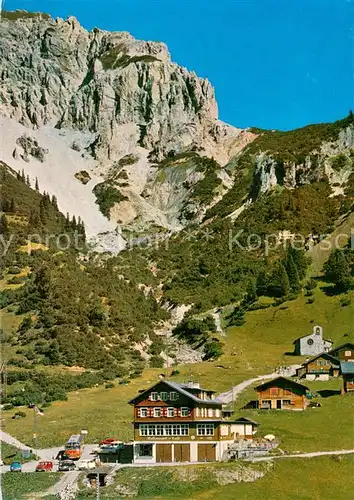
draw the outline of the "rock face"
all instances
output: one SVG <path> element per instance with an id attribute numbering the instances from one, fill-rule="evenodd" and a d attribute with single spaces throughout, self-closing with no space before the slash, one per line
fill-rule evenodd
<path id="1" fill-rule="evenodd" d="M 187 210 L 187 204 L 191 203 L 192 211 L 202 214 L 203 210 L 194 202 L 187 202 L 191 189 L 181 189 L 183 183 L 203 178 L 205 172 L 196 174 L 189 170 L 189 176 L 179 176 L 167 171 L 165 182 L 156 164 L 164 158 L 192 151 L 201 156 L 214 157 L 222 166 L 254 138 L 254 134 L 230 126 L 218 120 L 218 111 L 213 88 L 209 81 L 172 62 L 166 45 L 162 43 L 139 41 L 126 32 L 111 33 L 96 28 L 88 33 L 73 16 L 65 20 L 36 15 L 31 17 L 18 15 L 16 20 L 2 18 L 0 25 L 0 120 L 10 119 L 27 128 L 29 138 L 35 130 L 48 136 L 49 130 L 56 130 L 64 137 L 74 136 L 69 147 L 87 161 L 86 169 L 89 176 L 97 176 L 122 193 L 121 202 L 113 204 L 109 214 L 111 222 L 124 225 L 135 231 L 150 225 L 178 231 L 183 225 L 180 210 Z M 27 161 L 28 154 L 22 155 L 16 140 L 11 149 L 12 158 L 7 160 L 15 170 L 24 168 L 31 177 L 33 168 Z M 59 159 L 57 165 L 51 162 L 51 168 L 62 170 L 66 168 L 57 152 L 53 150 L 50 157 Z M 60 193 L 55 192 L 59 173 L 53 174 L 53 187 L 50 191 L 57 196 L 60 207 Z M 75 184 L 80 170 L 72 175 Z M 75 213 L 66 202 L 65 210 Z M 128 156 L 135 161 L 124 161 Z"/>
<path id="2" fill-rule="evenodd" d="M 72 128 L 97 134 L 91 148 L 97 160 L 103 161 L 112 160 L 128 153 L 138 145 L 147 149 L 155 159 L 160 159 L 172 150 L 177 152 L 194 146 L 202 153 L 215 157 L 225 164 L 229 160 L 235 138 L 242 132 L 217 120 L 218 112 L 213 89 L 210 83 L 172 62 L 167 47 L 162 43 L 137 41 L 128 33 L 110 33 L 98 29 L 88 32 L 72 16 L 66 20 L 35 18 L 13 21 L 3 19 L 0 25 L 0 81 L 1 111 L 26 126 L 36 128 L 49 124 L 58 128 Z"/>

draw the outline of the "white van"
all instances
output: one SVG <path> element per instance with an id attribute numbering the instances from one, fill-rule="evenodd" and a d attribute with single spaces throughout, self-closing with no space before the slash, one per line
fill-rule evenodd
<path id="1" fill-rule="evenodd" d="M 94 459 L 82 459 L 84 460 L 79 460 L 77 463 L 77 468 L 80 470 L 90 470 L 95 468 L 96 467 L 96 463 Z"/>

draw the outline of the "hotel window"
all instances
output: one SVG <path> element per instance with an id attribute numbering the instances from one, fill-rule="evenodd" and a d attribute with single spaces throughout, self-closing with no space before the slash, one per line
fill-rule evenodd
<path id="1" fill-rule="evenodd" d="M 156 424 L 158 425 L 153 424 L 149 425 L 139 425 L 140 436 L 188 436 L 189 432 L 189 424 Z"/>
<path id="2" fill-rule="evenodd" d="M 276 387 L 272 387 L 271 389 L 270 387 L 270 395 L 274 396 L 278 395 L 279 391 L 280 390 Z"/>
<path id="3" fill-rule="evenodd" d="M 178 393 L 176 392 L 170 392 L 169 397 L 171 401 L 176 401 L 178 398 Z"/>
<path id="4" fill-rule="evenodd" d="M 168 397 L 168 393 L 166 392 L 161 392 L 160 395 L 160 399 L 163 401 L 167 401 Z"/>
<path id="5" fill-rule="evenodd" d="M 174 417 L 175 415 L 175 409 L 173 408 L 168 408 L 167 411 L 167 416 L 170 417 Z"/>
<path id="6" fill-rule="evenodd" d="M 283 400 L 282 403 L 284 405 L 290 406 L 291 404 L 291 400 Z"/>
<path id="7" fill-rule="evenodd" d="M 156 392 L 152 392 L 150 395 L 151 402 L 152 401 L 158 401 L 158 393 Z"/>
<path id="8" fill-rule="evenodd" d="M 291 389 L 287 388 L 285 390 L 284 388 L 284 393 L 285 395 L 289 395 L 293 393 L 292 392 Z"/>
<path id="9" fill-rule="evenodd" d="M 141 457 L 152 457 L 153 453 L 152 452 L 152 444 L 139 444 L 137 447 L 138 456 Z"/>
<path id="10" fill-rule="evenodd" d="M 201 410 L 201 417 L 204 417 L 202 418 L 206 417 L 206 410 L 207 409 L 203 408 Z"/>
<path id="11" fill-rule="evenodd" d="M 162 425 L 156 425 L 156 436 L 163 436 L 164 434 L 164 426 Z"/>
<path id="12" fill-rule="evenodd" d="M 148 436 L 148 427 L 150 426 L 146 425 L 141 425 L 140 424 L 139 429 L 140 436 Z"/>
<path id="13" fill-rule="evenodd" d="M 148 409 L 146 408 L 141 408 L 137 411 L 139 411 L 138 415 L 141 417 L 147 417 L 148 415 Z"/>
<path id="14" fill-rule="evenodd" d="M 220 411 L 221 410 L 217 409 L 215 411 L 215 417 L 219 418 L 220 416 Z"/>
<path id="15" fill-rule="evenodd" d="M 210 409 L 209 407 L 208 412 L 208 417 L 211 418 L 213 417 L 213 409 Z"/>
<path id="16" fill-rule="evenodd" d="M 200 417 L 200 408 L 197 407 L 196 410 L 196 417 Z"/>
<path id="17" fill-rule="evenodd" d="M 214 424 L 197 424 L 197 435 L 200 436 L 213 436 L 214 434 Z"/>
<path id="18" fill-rule="evenodd" d="M 185 407 L 182 407 L 181 410 L 181 417 L 188 417 L 190 413 L 190 412 L 189 408 Z"/>
<path id="19" fill-rule="evenodd" d="M 344 355 L 347 356 L 351 356 L 352 352 L 348 350 L 347 352 L 346 350 Z"/>
<path id="20" fill-rule="evenodd" d="M 161 417 L 161 408 L 154 408 L 154 417 Z"/>

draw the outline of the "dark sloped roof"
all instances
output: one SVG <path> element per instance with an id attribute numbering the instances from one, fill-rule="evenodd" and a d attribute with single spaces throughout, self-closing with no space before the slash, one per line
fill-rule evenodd
<path id="1" fill-rule="evenodd" d="M 319 358 L 323 357 L 327 358 L 332 362 L 337 365 L 339 365 L 339 360 L 335 357 L 326 352 L 324 352 L 310 359 L 309 361 L 306 361 L 301 365 L 304 366 L 310 363 Z"/>
<path id="2" fill-rule="evenodd" d="M 340 345 L 339 346 L 334 348 L 329 351 L 329 353 L 331 353 L 343 348 L 348 347 L 351 349 L 354 349 L 354 343 L 348 342 L 346 343 L 344 343 Z"/>
<path id="3" fill-rule="evenodd" d="M 354 362 L 340 362 L 341 370 L 342 374 L 354 374 Z"/>
<path id="4" fill-rule="evenodd" d="M 255 426 L 258 426 L 261 425 L 257 422 L 248 418 L 244 417 L 240 417 L 232 421 L 234 423 L 249 423 Z"/>
<path id="5" fill-rule="evenodd" d="M 292 380 L 284 377 L 278 377 L 274 379 L 273 379 L 262 384 L 256 387 L 255 388 L 256 391 L 264 389 L 271 386 L 275 385 L 275 383 L 284 382 L 290 387 L 297 387 L 307 391 L 309 390 L 308 387 L 307 387 Z"/>
<path id="6" fill-rule="evenodd" d="M 194 401 L 194 402 L 199 403 L 213 405 L 220 405 L 223 403 L 217 399 L 201 399 L 197 397 L 191 393 L 187 390 L 187 384 L 180 384 L 166 380 L 162 380 L 164 381 L 159 381 L 151 387 L 141 393 L 136 397 L 129 401 L 129 404 L 133 404 L 144 395 L 152 390 L 156 386 L 161 383 L 167 384 L 169 387 L 182 394 Z M 199 389 L 202 391 L 206 391 L 207 390 Z"/>

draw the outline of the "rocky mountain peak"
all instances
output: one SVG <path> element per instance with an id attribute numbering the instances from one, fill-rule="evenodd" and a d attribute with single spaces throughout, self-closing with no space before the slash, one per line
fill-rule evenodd
<path id="1" fill-rule="evenodd" d="M 241 131 L 218 121 L 218 112 L 213 88 L 208 80 L 199 78 L 196 74 L 171 62 L 169 51 L 164 43 L 137 40 L 127 32 L 108 32 L 95 28 L 88 33 L 73 16 L 65 20 L 37 15 L 29 18 L 24 16 L 14 20 L 3 18 L 0 28 L 0 91 L 3 113 L 28 127 L 36 128 L 49 124 L 58 128 L 70 128 L 90 131 L 97 134 L 95 152 L 99 160 L 118 158 L 134 145 L 142 146 L 161 159 L 171 150 L 179 151 L 196 146 L 203 153 L 214 156 L 224 163 L 230 158 L 229 144 Z"/>
<path id="2" fill-rule="evenodd" d="M 222 167 L 256 136 L 250 132 L 235 128 L 220 121 L 213 87 L 207 79 L 200 78 L 193 72 L 172 62 L 167 46 L 163 43 L 137 40 L 129 32 L 110 32 L 95 28 L 89 32 L 74 17 L 53 19 L 49 15 L 17 12 L 3 13 L 0 25 L 0 123 L 5 144 L 3 158 L 15 171 L 23 168 L 31 175 L 37 176 L 47 190 L 57 195 L 59 206 L 63 211 L 78 214 L 85 222 L 85 216 L 70 199 L 75 201 L 78 181 L 84 171 L 92 181 L 79 190 L 88 192 L 87 200 L 91 208 L 93 195 L 109 199 L 108 207 L 101 212 L 114 223 L 143 227 L 150 224 L 173 230 L 181 227 L 180 208 L 188 205 L 187 197 L 191 194 L 196 170 L 201 168 L 196 161 L 181 175 L 175 175 L 173 167 L 162 172 L 157 166 L 163 159 L 185 154 L 191 154 L 215 159 Z M 37 144 L 48 151 L 42 166 L 37 165 L 35 157 L 18 153 L 18 138 L 27 131 Z M 221 197 L 229 182 L 221 172 L 211 176 L 216 187 L 222 182 L 214 196 Z M 63 195 L 66 191 L 61 182 L 72 176 L 71 196 Z M 59 160 L 68 149 L 66 156 L 72 163 L 70 167 Z M 88 226 L 97 228 L 92 212 Z M 206 172 L 198 172 L 197 178 L 201 181 Z M 48 164 L 51 168 L 52 187 L 48 175 Z M 191 188 L 180 189 L 184 180 Z M 93 192 L 100 179 L 102 185 Z M 108 231 L 104 223 L 101 231 Z M 207 202 L 213 203 L 214 195 Z M 194 201 L 193 208 L 199 210 Z"/>

